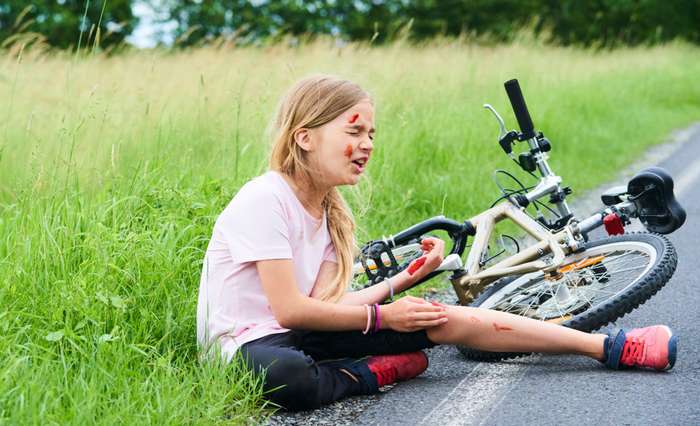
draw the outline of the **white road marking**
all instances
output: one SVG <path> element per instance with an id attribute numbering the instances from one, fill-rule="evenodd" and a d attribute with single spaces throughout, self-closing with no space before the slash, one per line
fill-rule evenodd
<path id="1" fill-rule="evenodd" d="M 480 363 L 429 413 L 423 418 L 419 424 L 428 426 L 433 425 L 445 426 L 458 425 L 468 425 L 479 424 L 486 420 L 491 411 L 497 407 L 508 391 L 528 370 L 532 361 L 537 359 L 538 355 L 525 358 L 519 358 L 516 362 L 489 363 Z"/>
<path id="2" fill-rule="evenodd" d="M 685 167 L 685 171 L 674 183 L 674 192 L 677 197 L 680 197 L 686 193 L 686 191 L 692 187 L 700 176 L 700 157 L 695 160 L 689 165 Z"/>

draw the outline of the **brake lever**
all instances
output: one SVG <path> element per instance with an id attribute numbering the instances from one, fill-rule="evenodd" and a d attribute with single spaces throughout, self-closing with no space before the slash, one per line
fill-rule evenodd
<path id="1" fill-rule="evenodd" d="M 517 133 L 513 131 L 508 132 L 505 126 L 504 120 L 502 118 L 494 108 L 489 104 L 482 105 L 493 114 L 498 123 L 500 132 L 499 137 L 499 144 L 507 155 L 512 159 L 515 160 L 515 157 L 512 153 L 512 144 L 515 139 L 517 139 Z"/>
<path id="2" fill-rule="evenodd" d="M 507 133 L 507 132 L 504 121 L 502 118 L 494 108 L 489 104 L 484 104 L 483 107 L 490 111 L 495 117 L 499 125 L 500 130 L 499 139 L 502 139 Z"/>

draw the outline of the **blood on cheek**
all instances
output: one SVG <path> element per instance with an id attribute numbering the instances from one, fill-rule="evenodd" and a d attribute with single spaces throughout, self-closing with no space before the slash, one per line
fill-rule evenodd
<path id="1" fill-rule="evenodd" d="M 345 149 L 344 151 L 344 155 L 348 158 L 351 158 L 353 150 L 352 144 L 348 144 Z"/>

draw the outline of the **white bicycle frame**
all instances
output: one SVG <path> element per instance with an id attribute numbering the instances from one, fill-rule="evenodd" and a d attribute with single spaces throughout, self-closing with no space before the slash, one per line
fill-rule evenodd
<path id="1" fill-rule="evenodd" d="M 467 273 L 451 278 L 452 284 L 462 304 L 467 305 L 482 291 L 485 286 L 502 277 L 540 271 L 546 274 L 554 274 L 565 262 L 566 256 L 578 250 L 584 242 L 582 234 L 602 225 L 604 215 L 617 209 L 628 214 L 634 214 L 634 204 L 627 200 L 580 222 L 573 219 L 561 230 L 554 233 L 526 214 L 523 208 L 508 202 L 501 203 L 469 220 L 477 230 L 463 270 Z M 513 255 L 485 269 L 481 269 L 481 262 L 496 223 L 509 219 L 538 242 Z M 458 261 L 455 265 L 454 259 L 447 259 L 442 263 L 452 262 L 452 267 L 443 267 L 442 269 L 458 270 L 462 268 Z M 554 256 L 545 260 L 538 259 L 550 253 Z"/>

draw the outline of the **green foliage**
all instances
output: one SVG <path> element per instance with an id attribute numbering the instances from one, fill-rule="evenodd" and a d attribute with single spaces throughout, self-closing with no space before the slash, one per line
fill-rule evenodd
<path id="1" fill-rule="evenodd" d="M 164 22 L 176 22 L 174 30 L 178 45 L 183 47 L 218 41 L 232 40 L 239 44 L 263 43 L 289 36 L 333 35 L 348 40 L 385 42 L 408 36 L 416 42 L 436 37 L 466 35 L 490 42 L 510 41 L 525 33 L 534 33 L 555 44 L 609 47 L 620 45 L 654 44 L 678 38 L 700 43 L 700 3 L 696 0 L 602 0 L 592 1 L 562 0 L 357 0 L 349 1 L 327 0 L 217 0 L 195 1 L 162 0 L 155 2 L 146 2 Z M 131 9 L 134 0 L 40 0 L 28 4 L 20 0 L 7 0 L 0 5 L 0 40 L 5 45 L 16 43 L 30 44 L 43 42 L 51 46 L 66 48 L 79 44 L 107 48 L 121 44 L 134 28 L 136 21 Z"/>
<path id="2" fill-rule="evenodd" d="M 693 42 L 700 42 L 700 4 L 695 0 L 655 0 L 635 1 L 601 0 L 592 2 L 540 0 L 387 0 L 383 1 L 365 0 L 346 1 L 318 0 L 301 2 L 296 0 L 261 1 L 245 0 L 214 0 L 203 2 L 172 2 L 165 7 L 167 17 L 179 23 L 177 31 L 184 46 L 221 37 L 234 38 L 239 42 L 244 43 L 282 35 L 301 35 L 336 34 L 351 40 L 388 41 L 404 35 L 406 28 L 412 40 L 423 40 L 439 36 L 456 36 L 467 34 L 493 41 L 508 41 L 524 31 L 541 34 L 554 43 L 604 46 L 650 44 L 680 38 Z"/>
<path id="3" fill-rule="evenodd" d="M 683 39 L 700 44 L 700 3 L 696 0 L 675 0 L 665 1 L 643 0 L 612 0 L 582 1 L 570 0 L 564 1 L 546 0 L 541 2 L 540 25 L 550 29 L 553 39 L 564 44 L 575 44 L 603 46 L 650 44 L 671 40 L 677 38 Z"/>
<path id="4" fill-rule="evenodd" d="M 338 22 L 350 19 L 363 25 L 367 24 L 367 19 L 375 16 L 371 14 L 358 19 L 358 8 L 362 9 L 363 5 L 373 3 L 368 1 L 348 2 L 338 2 L 327 0 L 298 1 L 292 0 L 269 1 L 233 0 L 220 0 L 216 1 L 190 2 L 170 1 L 160 6 L 166 14 L 166 20 L 174 20 L 179 23 L 176 32 L 179 45 L 186 46 L 219 38 L 235 37 L 237 41 L 245 43 L 288 35 L 298 36 L 308 34 L 329 34 L 339 31 Z M 385 5 L 377 6 L 368 6 L 375 10 L 385 10 Z"/>
<path id="5" fill-rule="evenodd" d="M 182 45 L 189 45 L 222 37 L 235 37 L 237 41 L 245 43 L 271 37 L 328 34 L 336 34 L 351 40 L 370 40 L 383 41 L 392 39 L 411 23 L 410 34 L 416 39 L 423 39 L 440 35 L 458 35 L 464 31 L 480 33 L 490 32 L 501 39 L 507 39 L 519 25 L 529 18 L 534 1 L 496 0 L 463 1 L 451 0 L 441 2 L 426 0 L 400 1 L 396 0 L 380 1 L 364 0 L 348 1 L 318 0 L 301 2 L 294 0 L 264 1 L 239 0 L 218 0 L 203 2 L 181 2 L 173 1 L 164 5 L 168 20 L 173 19 L 179 23 L 177 32 Z"/>
<path id="6" fill-rule="evenodd" d="M 0 5 L 0 41 L 5 45 L 16 43 L 39 43 L 44 42 L 52 46 L 63 48 L 76 47 L 79 43 L 83 46 L 98 46 L 105 48 L 119 44 L 130 34 L 136 23 L 131 10 L 131 0 L 41 0 L 29 2 L 21 0 L 4 0 Z"/>

